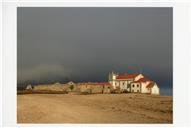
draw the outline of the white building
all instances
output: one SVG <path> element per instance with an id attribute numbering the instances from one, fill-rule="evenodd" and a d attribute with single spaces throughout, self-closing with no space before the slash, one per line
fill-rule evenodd
<path id="1" fill-rule="evenodd" d="M 72 81 L 71 81 L 66 84 L 70 85 L 74 85 L 76 84 Z"/>
<path id="2" fill-rule="evenodd" d="M 32 85 L 27 85 L 26 88 L 26 90 L 32 90 Z"/>
<path id="3" fill-rule="evenodd" d="M 142 74 L 131 74 L 119 75 L 112 72 L 112 73 L 109 74 L 109 81 L 110 83 L 113 87 L 115 89 L 119 88 L 122 91 L 132 92 L 141 93 L 158 94 L 160 94 L 159 88 L 156 83 L 150 80 L 145 78 Z"/>

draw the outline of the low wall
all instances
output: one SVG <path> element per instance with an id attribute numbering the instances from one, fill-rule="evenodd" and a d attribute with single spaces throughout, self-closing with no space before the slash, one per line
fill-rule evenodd
<path id="1" fill-rule="evenodd" d="M 63 84 L 50 84 L 46 85 L 38 85 L 34 86 L 32 90 L 35 91 L 60 91 L 58 92 L 62 91 L 72 93 L 70 92 L 85 93 L 89 94 L 104 93 L 110 93 L 112 88 L 112 86 L 108 85 L 101 85 L 97 84 L 99 85 L 91 84 L 77 84 L 73 85 Z"/>
<path id="2" fill-rule="evenodd" d="M 47 91 L 66 91 L 68 87 L 67 85 L 59 84 L 51 84 L 53 85 L 49 84 L 51 85 L 37 85 L 33 87 L 34 92 L 35 90 L 37 91 L 41 90 L 39 91 L 44 91 L 42 90 Z"/>

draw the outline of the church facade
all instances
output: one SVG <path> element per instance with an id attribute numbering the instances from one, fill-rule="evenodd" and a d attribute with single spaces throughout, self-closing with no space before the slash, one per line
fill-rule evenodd
<path id="1" fill-rule="evenodd" d="M 120 75 L 116 73 L 113 73 L 113 72 L 109 74 L 109 82 L 113 87 L 115 89 L 120 89 L 121 91 L 130 92 L 140 93 L 153 94 L 159 95 L 160 94 L 160 90 L 157 84 L 153 81 L 146 78 L 141 74 L 128 74 Z"/>

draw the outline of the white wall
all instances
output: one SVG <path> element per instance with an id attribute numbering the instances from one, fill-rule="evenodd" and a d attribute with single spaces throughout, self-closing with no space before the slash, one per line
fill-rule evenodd
<path id="1" fill-rule="evenodd" d="M 156 83 L 155 83 L 153 87 L 151 89 L 151 94 L 155 94 L 159 95 L 160 93 L 159 89 Z"/>
<path id="2" fill-rule="evenodd" d="M 116 89 L 115 82 L 116 81 L 110 81 L 110 82 L 114 89 Z"/>
<path id="3" fill-rule="evenodd" d="M 147 88 L 145 87 L 150 83 L 148 82 L 142 82 L 141 85 L 141 93 L 150 93 L 150 90 Z"/>
<path id="4" fill-rule="evenodd" d="M 116 75 L 114 73 L 112 76 L 113 81 L 114 80 L 116 79 Z"/>
<path id="5" fill-rule="evenodd" d="M 120 89 L 130 91 L 130 88 L 128 88 L 128 84 L 132 81 L 122 80 L 112 80 L 114 81 L 110 81 L 110 82 L 115 90 L 117 88 L 115 87 L 120 87 Z"/>
<path id="6" fill-rule="evenodd" d="M 120 88 L 123 90 L 127 90 L 127 88 L 128 82 L 126 81 L 120 81 Z"/>

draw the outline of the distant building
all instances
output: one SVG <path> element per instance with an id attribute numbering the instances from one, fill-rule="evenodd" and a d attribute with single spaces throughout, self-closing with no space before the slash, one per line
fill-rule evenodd
<path id="1" fill-rule="evenodd" d="M 84 83 L 78 83 L 78 87 L 80 92 L 93 93 L 110 93 L 112 89 L 112 87 L 110 83 L 108 82 L 88 82 Z"/>
<path id="2" fill-rule="evenodd" d="M 153 81 L 145 78 L 142 74 L 131 74 L 119 75 L 115 73 L 114 74 L 113 72 L 109 74 L 109 82 L 113 87 L 115 89 L 119 88 L 122 91 L 132 92 L 137 93 L 141 93 L 156 94 L 160 94 L 159 88 L 156 83 L 156 82 Z"/>
<path id="3" fill-rule="evenodd" d="M 26 88 L 26 90 L 32 90 L 32 85 L 27 85 Z"/>
<path id="4" fill-rule="evenodd" d="M 72 81 L 71 81 L 66 84 L 68 85 L 74 85 L 76 84 Z"/>

